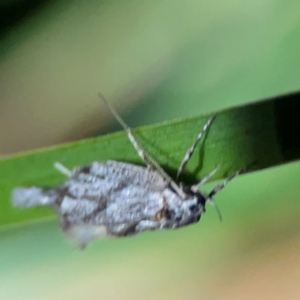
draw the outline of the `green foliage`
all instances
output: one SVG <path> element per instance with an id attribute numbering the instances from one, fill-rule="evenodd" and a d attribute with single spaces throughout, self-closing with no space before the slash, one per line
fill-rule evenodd
<path id="1" fill-rule="evenodd" d="M 186 182 L 191 182 L 202 177 L 217 166 L 220 166 L 220 170 L 214 179 L 224 178 L 231 173 L 252 163 L 251 170 L 257 170 L 287 162 L 300 157 L 298 141 L 294 139 L 289 139 L 289 111 L 299 108 L 298 94 L 295 94 L 238 107 L 234 107 L 217 113 L 217 117 L 203 142 L 198 148 L 181 179 Z M 53 163 L 58 161 L 70 168 L 91 163 L 96 160 L 115 160 L 141 164 L 142 163 L 128 140 L 124 131 L 113 134 L 23 154 L 0 161 L 0 197 L 1 201 L 0 222 L 2 226 L 17 224 L 23 222 L 32 221 L 47 217 L 53 214 L 49 209 L 39 208 L 22 211 L 11 206 L 10 195 L 12 189 L 17 186 L 31 186 L 54 187 L 63 182 L 64 177 L 53 168 Z M 191 118 L 167 122 L 155 125 L 137 128 L 133 131 L 140 142 L 173 177 L 175 173 L 186 150 L 192 143 L 209 116 L 199 116 Z"/>

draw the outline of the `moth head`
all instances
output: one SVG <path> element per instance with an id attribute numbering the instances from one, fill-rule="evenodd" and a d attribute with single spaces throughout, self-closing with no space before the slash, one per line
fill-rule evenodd
<path id="1" fill-rule="evenodd" d="M 201 216 L 205 211 L 205 206 L 207 198 L 204 194 L 198 193 L 192 193 L 194 194 L 189 196 L 179 204 L 177 202 L 176 205 L 170 205 L 166 208 L 165 213 L 165 217 L 168 223 L 171 224 L 173 228 L 177 228 L 198 222 L 200 220 Z"/>

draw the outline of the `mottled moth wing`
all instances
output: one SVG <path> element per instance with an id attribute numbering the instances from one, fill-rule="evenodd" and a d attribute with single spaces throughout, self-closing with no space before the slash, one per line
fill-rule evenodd
<path id="1" fill-rule="evenodd" d="M 155 216 L 163 209 L 164 203 L 162 195 L 162 191 L 166 188 L 166 183 L 162 177 L 155 171 L 148 168 L 121 162 L 111 161 L 104 162 L 95 162 L 88 166 L 78 167 L 73 170 L 70 176 L 61 187 L 47 191 L 35 188 L 28 188 L 28 190 L 39 191 L 38 199 L 48 198 L 48 202 L 44 203 L 38 203 L 35 205 L 50 205 L 54 207 L 58 214 L 61 227 L 68 237 L 81 247 L 85 247 L 90 241 L 107 236 L 127 236 L 136 233 L 136 225 L 145 220 L 155 220 Z M 20 207 L 22 203 L 14 203 Z"/>
<path id="2" fill-rule="evenodd" d="M 43 206 L 50 206 L 55 209 L 59 217 L 60 226 L 66 235 L 83 249 L 92 240 L 110 236 L 119 237 L 133 235 L 144 231 L 180 228 L 198 222 L 205 211 L 206 203 L 210 203 L 217 208 L 213 197 L 220 191 L 235 177 L 240 174 L 242 170 L 237 171 L 216 187 L 208 194 L 204 193 L 199 190 L 215 173 L 217 168 L 211 172 L 195 185 L 188 186 L 178 181 L 180 175 L 189 161 L 197 145 L 202 139 L 215 118 L 214 116 L 207 121 L 192 145 L 186 152 L 177 173 L 177 181 L 173 180 L 161 167 L 156 161 L 139 143 L 132 134 L 131 130 L 105 98 L 101 94 L 100 96 L 116 119 L 126 131 L 128 138 L 147 167 L 139 166 L 117 161 L 95 162 L 88 166 L 76 167 L 71 171 L 59 163 L 54 164 L 56 168 L 69 178 L 58 188 L 47 190 L 37 187 L 17 187 L 12 192 L 12 200 L 15 206 L 24 207 Z"/>

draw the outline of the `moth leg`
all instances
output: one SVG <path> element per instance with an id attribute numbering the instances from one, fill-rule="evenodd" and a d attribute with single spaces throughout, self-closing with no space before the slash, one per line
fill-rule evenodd
<path id="1" fill-rule="evenodd" d="M 194 152 L 196 147 L 200 141 L 203 137 L 205 133 L 211 125 L 212 124 L 216 117 L 217 116 L 212 116 L 207 122 L 204 126 L 200 133 L 198 135 L 194 143 L 187 151 L 178 169 L 177 176 L 177 180 L 189 161 L 192 156 Z"/>
<path id="2" fill-rule="evenodd" d="M 66 167 L 60 163 L 59 162 L 55 162 L 54 164 L 54 168 L 58 170 L 61 173 L 69 177 L 70 177 L 72 173 L 71 170 L 70 170 Z"/>
<path id="3" fill-rule="evenodd" d="M 220 210 L 217 204 L 213 198 L 209 198 L 208 197 L 207 202 L 214 207 L 218 215 L 220 221 L 222 222 L 222 215 Z"/>
<path id="4" fill-rule="evenodd" d="M 192 191 L 194 192 L 198 191 L 200 187 L 208 182 L 216 173 L 219 169 L 219 166 L 212 171 L 206 176 L 202 179 L 196 184 L 192 186 L 191 187 Z"/>
<path id="5" fill-rule="evenodd" d="M 208 197 L 207 202 L 213 206 L 214 206 L 218 214 L 221 221 L 222 221 L 222 217 L 219 209 L 213 198 L 214 194 L 215 195 L 225 187 L 230 181 L 236 177 L 241 174 L 252 165 L 255 164 L 255 161 L 253 162 L 247 166 L 235 172 L 230 176 L 222 183 L 216 186 L 208 195 Z"/>
<path id="6" fill-rule="evenodd" d="M 230 176 L 226 179 L 225 180 L 224 182 L 218 185 L 208 194 L 209 198 L 211 198 L 224 188 L 230 181 L 239 175 L 245 170 L 243 169 L 241 169 L 235 172 Z"/>

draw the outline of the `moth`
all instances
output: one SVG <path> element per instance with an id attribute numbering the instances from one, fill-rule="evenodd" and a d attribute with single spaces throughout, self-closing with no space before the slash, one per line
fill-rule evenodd
<path id="1" fill-rule="evenodd" d="M 189 161 L 197 146 L 216 117 L 211 117 L 206 123 L 193 144 L 187 151 L 178 169 L 177 180 L 173 180 L 139 143 L 133 135 L 131 130 L 101 93 L 100 96 L 112 114 L 124 129 L 130 141 L 140 157 L 146 165 L 145 167 L 118 161 L 96 161 L 87 166 L 75 167 L 72 171 L 59 163 L 55 163 L 55 167 L 68 177 L 65 182 L 57 188 L 51 189 L 45 189 L 38 187 L 17 187 L 12 192 L 12 201 L 15 206 L 25 208 L 37 206 L 50 206 L 55 210 L 58 216 L 60 226 L 65 235 L 81 248 L 85 248 L 91 241 L 109 236 L 118 237 L 125 237 L 135 235 L 142 232 L 169 229 L 177 229 L 198 222 L 205 211 L 206 204 L 209 203 L 215 206 L 214 196 L 226 186 L 228 182 L 241 173 L 242 170 L 237 171 L 207 194 L 199 190 L 216 173 L 217 168 L 196 184 L 190 186 L 178 181 L 180 175 Z"/>

